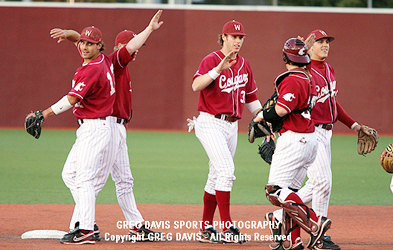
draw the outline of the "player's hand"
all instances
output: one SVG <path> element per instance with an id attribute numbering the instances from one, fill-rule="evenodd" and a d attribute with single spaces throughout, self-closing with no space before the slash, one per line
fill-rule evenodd
<path id="1" fill-rule="evenodd" d="M 58 39 L 57 43 L 59 43 L 65 40 L 66 40 L 66 34 L 64 30 L 59 28 L 55 28 L 50 31 L 50 36 L 54 39 Z"/>
<path id="2" fill-rule="evenodd" d="M 236 63 L 236 60 L 233 60 L 231 59 L 235 53 L 236 52 L 232 51 L 225 56 L 216 68 L 217 73 L 220 73 L 225 70 L 229 68 Z"/>
<path id="3" fill-rule="evenodd" d="M 311 34 L 306 40 L 302 39 L 300 40 L 304 41 L 308 48 L 308 53 L 311 57 L 312 53 L 312 47 L 315 41 L 315 34 Z"/>
<path id="4" fill-rule="evenodd" d="M 149 25 L 150 27 L 153 31 L 158 29 L 163 23 L 163 21 L 159 21 L 160 18 L 163 11 L 164 10 L 158 10 L 156 14 L 155 14 L 151 20 Z"/>

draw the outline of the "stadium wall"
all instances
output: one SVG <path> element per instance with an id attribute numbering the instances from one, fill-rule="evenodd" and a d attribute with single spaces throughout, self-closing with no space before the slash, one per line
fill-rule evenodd
<path id="1" fill-rule="evenodd" d="M 150 36 L 146 45 L 140 49 L 136 61 L 130 63 L 133 91 L 133 118 L 128 129 L 146 129 L 187 130 L 186 119 L 197 115 L 198 94 L 191 89 L 192 78 L 202 58 L 212 51 L 220 49 L 216 39 L 226 21 L 235 19 L 243 23 L 247 34 L 241 53 L 251 64 L 259 89 L 258 96 L 263 103 L 273 92 L 273 79 L 285 70 L 281 55 L 282 44 L 290 37 L 307 36 L 311 30 L 322 29 L 337 39 L 332 43 L 328 62 L 334 67 L 338 81 L 339 94 L 338 101 L 355 120 L 376 128 L 381 133 L 392 133 L 393 117 L 389 108 L 392 106 L 393 86 L 391 82 L 393 75 L 389 61 L 393 56 L 393 10 L 379 10 L 267 7 L 170 6 L 156 5 L 151 6 L 122 4 L 52 4 L 32 3 L 28 4 L 0 3 L 1 52 L 0 81 L 1 114 L 0 127 L 23 127 L 24 116 L 32 110 L 45 109 L 57 101 L 69 91 L 74 72 L 82 62 L 73 44 L 65 42 L 59 44 L 49 36 L 49 31 L 56 27 L 80 31 L 87 26 L 94 25 L 102 31 L 107 54 L 112 53 L 115 35 L 123 29 L 130 29 L 138 33 L 144 29 L 157 9 L 165 9 L 162 18 L 164 25 Z M 71 111 L 52 118 L 44 122 L 44 128 L 77 128 L 77 123 Z M 240 131 L 246 131 L 251 115 L 246 108 L 239 126 Z M 351 132 L 339 122 L 334 131 L 340 133 Z"/>

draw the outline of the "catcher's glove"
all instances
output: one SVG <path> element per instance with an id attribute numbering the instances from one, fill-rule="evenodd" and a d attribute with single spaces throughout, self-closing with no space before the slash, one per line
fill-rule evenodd
<path id="1" fill-rule="evenodd" d="M 44 122 L 44 117 L 42 113 L 42 110 L 31 113 L 26 117 L 25 122 L 25 128 L 28 134 L 32 135 L 34 138 L 39 139 L 41 132 L 42 126 L 43 120 Z"/>
<path id="2" fill-rule="evenodd" d="M 254 139 L 257 138 L 268 136 L 272 134 L 269 125 L 267 125 L 265 121 L 258 122 L 254 122 L 254 120 L 255 116 L 254 116 L 251 121 L 248 127 L 248 139 L 250 143 L 252 143 L 256 140 Z"/>
<path id="3" fill-rule="evenodd" d="M 378 141 L 379 137 L 377 132 L 375 129 L 365 126 L 366 125 L 361 125 L 361 127 L 358 133 L 358 154 L 363 155 L 364 155 L 371 152 L 376 148 Z"/>
<path id="4" fill-rule="evenodd" d="M 393 147 L 393 143 L 391 144 L 389 144 L 382 153 L 380 157 L 380 163 L 384 170 L 389 173 L 393 173 L 393 165 L 392 167 L 393 159 L 393 151 L 392 153 Z"/>
<path id="5" fill-rule="evenodd" d="M 275 147 L 275 143 L 273 139 L 271 137 L 268 143 L 266 136 L 262 143 L 259 147 L 258 150 L 258 154 L 260 154 L 261 158 L 270 165 L 272 161 L 272 157 L 274 153 Z"/>

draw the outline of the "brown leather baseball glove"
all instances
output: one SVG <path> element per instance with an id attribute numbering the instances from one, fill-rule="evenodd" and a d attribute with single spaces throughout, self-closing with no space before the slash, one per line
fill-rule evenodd
<path id="1" fill-rule="evenodd" d="M 393 159 L 393 143 L 391 144 L 389 144 L 382 153 L 380 157 L 380 163 L 384 170 L 389 173 L 393 173 L 393 165 L 392 167 Z"/>
<path id="2" fill-rule="evenodd" d="M 364 125 L 361 125 L 361 128 L 358 133 L 358 144 L 357 142 L 358 148 L 358 154 L 363 155 L 364 155 L 373 151 L 376 147 L 377 146 L 379 137 L 377 132 L 375 129 L 368 127 Z"/>

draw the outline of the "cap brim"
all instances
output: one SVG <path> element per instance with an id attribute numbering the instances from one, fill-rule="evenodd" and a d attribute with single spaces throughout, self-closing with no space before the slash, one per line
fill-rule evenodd
<path id="1" fill-rule="evenodd" d="M 246 36 L 246 34 L 244 33 L 239 33 L 235 32 L 237 33 L 226 33 L 224 34 L 233 35 L 241 35 Z"/>
<path id="2" fill-rule="evenodd" d="M 324 37 L 322 37 L 316 40 L 314 41 L 316 41 L 326 38 L 330 41 L 328 42 L 331 42 L 336 39 L 334 37 L 326 36 Z"/>
<path id="3" fill-rule="evenodd" d="M 85 41 L 90 42 L 95 44 L 100 43 L 92 39 L 86 38 L 81 38 L 78 40 L 83 41 L 81 40 Z"/>

